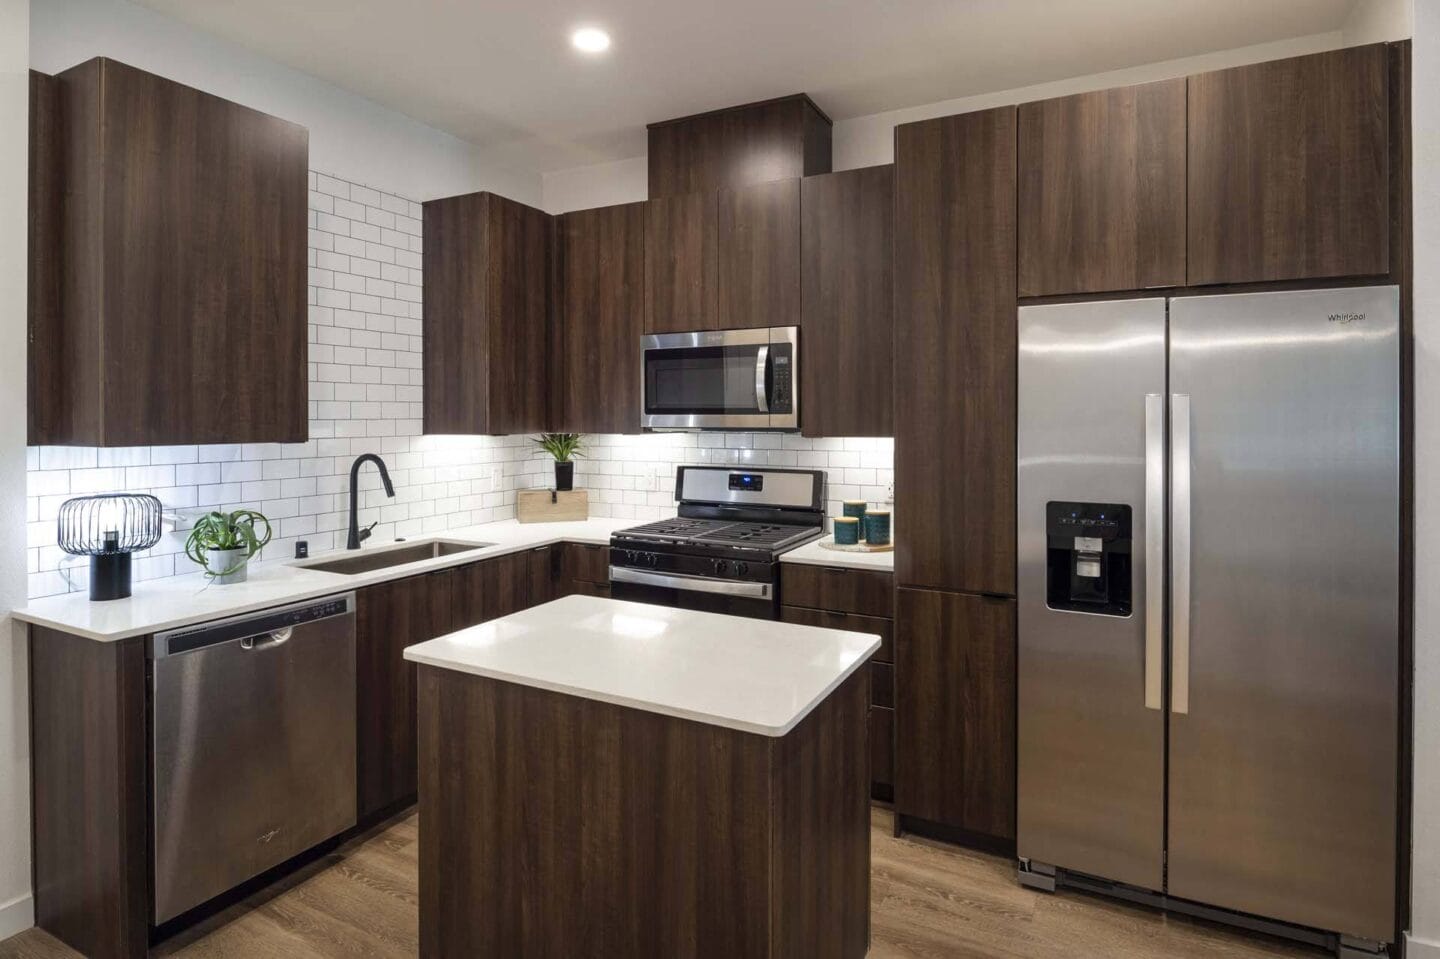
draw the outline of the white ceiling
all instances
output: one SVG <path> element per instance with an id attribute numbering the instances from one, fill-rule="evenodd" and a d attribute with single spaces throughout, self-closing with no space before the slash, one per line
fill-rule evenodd
<path id="1" fill-rule="evenodd" d="M 1360 0 L 528 0 L 302 0 L 139 0 L 146 6 L 345 88 L 541 172 L 643 154 L 645 123 L 794 92 L 807 91 L 834 120 L 1338 29 Z M 609 53 L 591 58 L 571 50 L 567 36 L 576 25 L 601 25 L 614 37 Z"/>

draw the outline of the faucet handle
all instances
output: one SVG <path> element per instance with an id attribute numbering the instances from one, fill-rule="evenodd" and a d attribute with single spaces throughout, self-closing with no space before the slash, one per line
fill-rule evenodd
<path id="1" fill-rule="evenodd" d="M 377 525 L 378 521 L 376 521 L 363 528 L 358 531 L 358 538 L 361 542 L 367 539 L 372 535 L 373 528 Z"/>

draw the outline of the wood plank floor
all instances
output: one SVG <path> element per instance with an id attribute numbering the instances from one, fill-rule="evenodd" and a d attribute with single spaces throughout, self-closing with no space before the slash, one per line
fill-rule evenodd
<path id="1" fill-rule="evenodd" d="M 1047 895 L 1019 888 L 1010 860 L 914 838 L 893 839 L 890 814 L 877 808 L 872 815 L 872 959 L 955 959 L 975 957 L 1016 957 L 1020 959 L 1069 959 L 1104 956 L 1113 959 L 1248 959 L 1325 956 L 1323 952 L 1074 893 Z M 205 959 L 350 959 L 354 957 L 410 957 L 416 955 L 418 818 L 412 814 L 342 849 L 200 926 L 160 946 L 152 955 Z M 0 959 L 66 959 L 78 955 L 41 931 L 33 929 L 0 943 Z"/>

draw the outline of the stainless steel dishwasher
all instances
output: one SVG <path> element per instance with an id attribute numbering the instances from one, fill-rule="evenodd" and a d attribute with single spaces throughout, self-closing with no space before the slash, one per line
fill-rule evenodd
<path id="1" fill-rule="evenodd" d="M 347 829 L 356 823 L 356 698 L 355 596 L 351 593 L 157 634 L 151 640 L 153 787 L 154 923 L 162 923 Z"/>

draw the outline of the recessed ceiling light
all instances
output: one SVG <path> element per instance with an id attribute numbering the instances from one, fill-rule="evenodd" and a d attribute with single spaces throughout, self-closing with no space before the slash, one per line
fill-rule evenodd
<path id="1" fill-rule="evenodd" d="M 601 53 L 609 48 L 611 41 L 609 35 L 601 29 L 588 27 L 575 30 L 572 34 L 571 39 L 572 45 L 577 49 L 586 53 Z"/>

